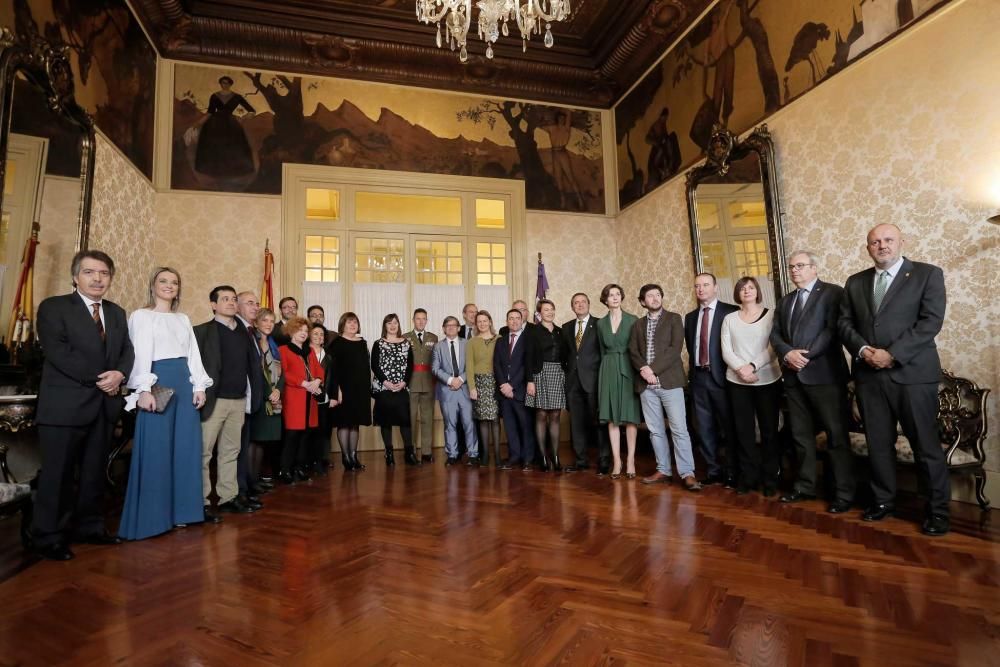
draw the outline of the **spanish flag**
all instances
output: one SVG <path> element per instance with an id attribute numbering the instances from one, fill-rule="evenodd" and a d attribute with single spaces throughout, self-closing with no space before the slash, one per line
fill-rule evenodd
<path id="1" fill-rule="evenodd" d="M 260 307 L 273 310 L 275 306 L 273 291 L 273 280 L 274 260 L 273 255 L 269 249 L 269 240 L 265 240 L 263 280 L 259 297 Z"/>
<path id="2" fill-rule="evenodd" d="M 32 231 L 23 251 L 20 274 L 13 302 L 7 333 L 8 349 L 12 351 L 21 345 L 33 341 L 33 269 L 40 226 L 36 221 L 32 226 Z"/>

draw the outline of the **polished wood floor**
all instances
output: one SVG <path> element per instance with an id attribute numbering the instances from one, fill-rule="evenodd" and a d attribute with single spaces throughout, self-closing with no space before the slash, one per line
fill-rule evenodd
<path id="1" fill-rule="evenodd" d="M 118 547 L 78 547 L 76 560 L 67 563 L 24 561 L 14 547 L 16 527 L 11 520 L 0 523 L 7 578 L 0 585 L 0 665 L 513 665 L 667 664 L 842 665 L 995 664 L 1000 662 L 1000 549 L 988 516 L 956 504 L 954 533 L 936 540 L 919 535 L 916 510 L 875 525 L 828 515 L 819 501 L 793 506 L 712 486 L 701 494 L 578 473 L 560 475 L 428 466 L 387 470 L 378 458 L 367 454 L 368 472 L 345 475 L 338 465 L 330 476 L 268 494 L 264 511 L 251 516 L 228 516 L 222 525 L 185 528 L 161 537 Z M 644 459 L 639 472 L 652 470 L 652 461 Z"/>

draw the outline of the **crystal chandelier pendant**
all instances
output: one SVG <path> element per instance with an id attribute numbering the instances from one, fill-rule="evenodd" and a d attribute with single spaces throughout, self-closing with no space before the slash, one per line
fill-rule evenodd
<path id="1" fill-rule="evenodd" d="M 438 48 L 442 48 L 442 39 L 440 22 L 438 22 L 437 25 L 436 44 Z"/>
<path id="2" fill-rule="evenodd" d="M 486 51 L 486 54 L 485 54 L 488 59 L 493 59 L 494 55 L 492 48 L 492 46 L 488 44 Z"/>
<path id="3" fill-rule="evenodd" d="M 544 39 L 544 43 L 545 47 L 550 48 L 554 45 L 554 39 L 551 32 L 551 24 L 546 24 L 546 31 Z"/>
<path id="4" fill-rule="evenodd" d="M 504 37 L 509 36 L 508 22 L 505 19 L 502 25 L 502 33 Z"/>
<path id="5" fill-rule="evenodd" d="M 467 50 L 466 45 L 462 44 L 459 56 L 461 62 L 464 63 L 468 61 L 468 54 Z"/>

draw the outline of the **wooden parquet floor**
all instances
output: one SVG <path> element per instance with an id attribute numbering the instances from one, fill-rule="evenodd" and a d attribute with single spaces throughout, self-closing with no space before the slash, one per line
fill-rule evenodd
<path id="1" fill-rule="evenodd" d="M 919 514 L 863 525 L 856 512 L 845 518 L 828 516 L 819 501 L 793 506 L 712 486 L 701 494 L 578 473 L 560 475 L 428 466 L 389 470 L 370 454 L 368 472 L 346 476 L 339 467 L 329 476 L 268 494 L 264 511 L 251 516 L 227 516 L 222 525 L 189 527 L 151 540 L 114 547 L 78 547 L 74 562 L 34 562 L 0 583 L 0 665 L 526 665 L 657 664 L 850 665 L 1000 665 L 1000 552 L 993 533 L 956 513 L 956 531 L 941 539 L 924 538 L 913 521 Z"/>

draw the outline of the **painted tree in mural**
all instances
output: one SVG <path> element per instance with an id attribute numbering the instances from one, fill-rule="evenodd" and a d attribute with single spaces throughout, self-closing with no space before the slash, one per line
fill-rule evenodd
<path id="1" fill-rule="evenodd" d="M 777 71 L 763 23 L 752 14 L 761 0 L 723 0 L 713 10 L 709 20 L 697 27 L 678 49 L 678 62 L 674 74 L 674 85 L 695 70 L 695 64 L 703 75 L 704 99 L 692 123 L 689 135 L 697 146 L 706 148 L 715 125 L 728 126 L 730 116 L 735 106 L 733 98 L 735 86 L 735 51 L 746 38 L 754 49 L 757 72 L 765 103 L 765 112 L 770 113 L 781 107 L 781 93 Z M 733 39 L 728 34 L 728 18 L 735 7 L 741 31 Z M 695 55 L 695 48 L 704 43 L 704 56 Z M 714 73 L 711 88 L 709 84 L 710 73 Z"/>
<path id="2" fill-rule="evenodd" d="M 615 110 L 616 130 L 616 143 L 620 145 L 624 144 L 633 176 L 620 184 L 621 201 L 632 201 L 642 196 L 646 190 L 645 181 L 645 173 L 638 164 L 631 146 L 631 133 L 642 118 L 649 107 L 650 103 L 663 81 L 663 68 L 655 67 L 619 105 Z"/>
<path id="3" fill-rule="evenodd" d="M 535 130 L 554 126 L 558 123 L 555 117 L 560 111 L 551 107 L 511 101 L 500 101 L 488 100 L 457 113 L 457 121 L 468 120 L 475 124 L 486 122 L 492 130 L 498 117 L 503 119 L 509 128 L 508 133 L 514 143 L 520 162 L 519 168 L 509 176 L 522 177 L 527 181 L 526 201 L 528 208 L 576 208 L 581 211 L 586 207 L 579 192 L 564 192 L 573 186 L 564 185 L 560 190 L 556 177 L 545 168 L 535 137 Z M 576 148 L 586 151 L 593 148 L 593 142 L 597 141 L 597 115 L 579 111 L 569 111 L 571 125 L 582 133 L 582 138 L 578 140 Z"/>

